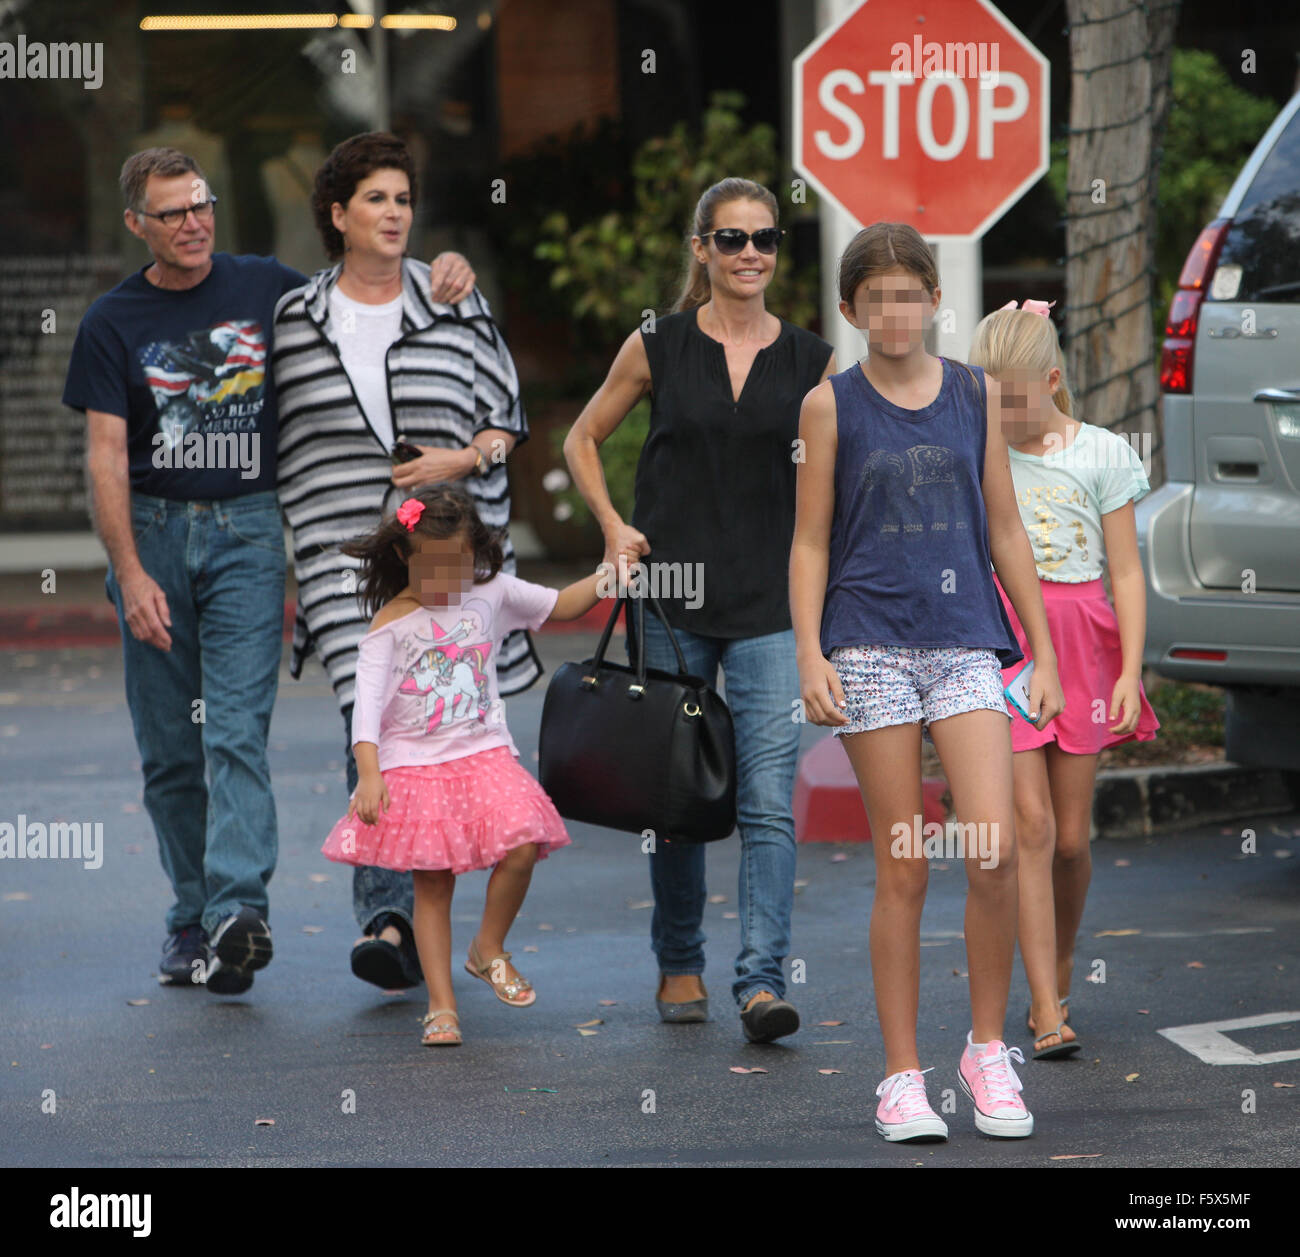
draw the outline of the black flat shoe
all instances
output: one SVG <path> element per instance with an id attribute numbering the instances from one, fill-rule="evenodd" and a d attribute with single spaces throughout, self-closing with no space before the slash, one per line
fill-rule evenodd
<path id="1" fill-rule="evenodd" d="M 264 919 L 251 907 L 242 906 L 239 913 L 224 918 L 212 936 L 209 944 L 206 986 L 209 992 L 220 995 L 241 994 L 252 986 L 254 972 L 266 966 L 272 958 L 273 950 L 270 928 Z"/>
<path id="2" fill-rule="evenodd" d="M 351 969 L 355 976 L 385 990 L 407 989 L 419 985 L 423 979 L 412 937 L 404 921 L 391 913 L 374 920 L 370 926 L 376 937 L 368 937 L 354 946 L 351 953 Z M 390 924 L 402 934 L 402 945 L 396 945 L 376 936 Z"/>
<path id="3" fill-rule="evenodd" d="M 666 1023 L 676 1024 L 700 1023 L 709 1021 L 707 990 L 705 996 L 694 1000 L 675 1003 L 662 1000 L 657 993 L 655 1001 L 661 1020 Z M 662 991 L 663 984 L 661 979 L 660 988 Z M 702 981 L 700 989 L 704 989 Z"/>
<path id="4" fill-rule="evenodd" d="M 743 1030 L 748 1040 L 753 1043 L 766 1043 L 796 1032 L 800 1024 L 798 1013 L 792 1005 L 781 999 L 754 1002 L 747 1011 L 740 1014 Z"/>

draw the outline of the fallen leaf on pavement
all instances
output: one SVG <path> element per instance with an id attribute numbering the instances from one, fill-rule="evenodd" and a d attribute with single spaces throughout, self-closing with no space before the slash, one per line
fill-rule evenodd
<path id="1" fill-rule="evenodd" d="M 260 1126 L 275 1126 L 275 1120 L 268 1118 L 257 1118 L 255 1121 L 255 1125 Z"/>
<path id="2" fill-rule="evenodd" d="M 309 876 L 309 880 L 314 883 L 325 883 L 331 880 L 329 874 L 319 873 L 311 873 Z"/>
<path id="3" fill-rule="evenodd" d="M 1131 861 L 1127 859 L 1118 859 L 1114 861 L 1115 867 L 1131 867 Z"/>
<path id="4" fill-rule="evenodd" d="M 727 902 L 727 896 L 720 894 L 716 894 L 708 896 L 708 903 L 713 904 L 721 904 Z"/>
<path id="5" fill-rule="evenodd" d="M 843 853 L 835 853 L 830 858 L 830 862 L 845 862 L 849 857 Z"/>
<path id="6" fill-rule="evenodd" d="M 1202 962 L 1196 961 L 1188 962 L 1186 967 L 1200 969 L 1206 968 Z"/>
<path id="7" fill-rule="evenodd" d="M 629 901 L 627 907 L 631 910 L 639 910 L 654 907 L 653 900 L 639 900 L 637 901 Z"/>
<path id="8" fill-rule="evenodd" d="M 1138 1009 L 1137 1012 L 1144 1015 L 1149 1015 L 1151 1010 L 1146 1009 Z"/>
<path id="9" fill-rule="evenodd" d="M 1297 1084 L 1285 1082 L 1275 1082 L 1272 1084 L 1274 1088 L 1295 1088 Z"/>
<path id="10" fill-rule="evenodd" d="M 547 923 L 538 923 L 537 929 L 541 931 L 553 931 L 555 927 L 551 924 Z"/>
<path id="11" fill-rule="evenodd" d="M 831 1069 L 819 1069 L 817 1072 L 822 1075 L 831 1075 L 840 1074 L 841 1070 Z"/>
<path id="12" fill-rule="evenodd" d="M 142 1006 L 150 1004 L 150 1000 L 146 998 L 136 998 L 125 1001 L 131 1006 Z"/>
<path id="13" fill-rule="evenodd" d="M 722 914 L 724 919 L 738 919 L 738 913 L 734 912 L 726 912 Z"/>
<path id="14" fill-rule="evenodd" d="M 730 1067 L 729 1072 L 740 1074 L 767 1074 L 767 1070 L 759 1067 L 751 1068 L 740 1066 Z"/>
<path id="15" fill-rule="evenodd" d="M 525 945 L 523 949 L 524 953 L 531 952 L 535 953 L 539 951 L 538 947 L 534 945 Z"/>
<path id="16" fill-rule="evenodd" d="M 576 1023 L 575 1028 L 584 1028 L 603 1024 L 603 1020 L 599 1018 L 596 1018 L 583 1023 Z"/>
<path id="17" fill-rule="evenodd" d="M 1094 934 L 1094 938 L 1128 936 L 1141 934 L 1142 930 L 1134 928 L 1124 928 L 1126 929 L 1104 930 Z"/>
<path id="18" fill-rule="evenodd" d="M 4 894 L 3 899 L 10 902 L 27 901 L 31 900 L 32 896 L 27 892 L 19 891 L 17 892 L 11 892 Z"/>
<path id="19" fill-rule="evenodd" d="M 822 1045 L 849 1045 L 854 1041 L 840 1040 L 831 1040 L 829 1041 L 814 1041 L 813 1045 L 817 1046 Z"/>
<path id="20" fill-rule="evenodd" d="M 598 1034 L 598 1031 L 590 1029 L 579 1029 L 579 1033 L 581 1036 L 588 1037 Z"/>
<path id="21" fill-rule="evenodd" d="M 1139 1078 L 1140 1074 L 1135 1072 L 1125 1076 L 1125 1082 L 1131 1082 Z"/>
<path id="22" fill-rule="evenodd" d="M 323 932 L 324 927 L 312 925 L 302 926 L 302 931 L 304 934 L 313 935 Z"/>
<path id="23" fill-rule="evenodd" d="M 839 1020 L 827 1020 L 816 1023 L 818 1026 L 831 1027 L 842 1026 L 846 1022 Z"/>
<path id="24" fill-rule="evenodd" d="M 1088 1159 L 1101 1157 L 1104 1154 L 1098 1153 L 1093 1153 L 1089 1154 L 1057 1154 L 1048 1158 L 1055 1161 L 1060 1161 L 1074 1159 Z"/>
<path id="25" fill-rule="evenodd" d="M 796 879 L 793 884 L 796 889 L 803 888 L 808 885 L 808 881 L 805 879 Z"/>
<path id="26" fill-rule="evenodd" d="M 602 1006 L 617 1006 L 618 1001 L 603 999 L 598 1001 L 598 1004 Z"/>

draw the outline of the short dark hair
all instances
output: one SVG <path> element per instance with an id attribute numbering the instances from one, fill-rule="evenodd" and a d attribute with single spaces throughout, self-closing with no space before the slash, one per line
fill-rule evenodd
<path id="1" fill-rule="evenodd" d="M 172 177 L 192 172 L 206 183 L 206 177 L 194 158 L 176 149 L 168 147 L 154 147 L 136 153 L 127 159 L 121 170 L 119 184 L 126 208 L 138 215 L 144 210 L 148 178 L 152 175 Z"/>
<path id="2" fill-rule="evenodd" d="M 327 255 L 333 261 L 344 253 L 344 240 L 332 221 L 332 206 L 336 203 L 346 206 L 355 192 L 357 185 L 377 170 L 390 169 L 402 171 L 408 176 L 411 206 L 415 206 L 417 198 L 417 180 L 414 162 L 404 142 L 393 134 L 385 132 L 370 132 L 351 137 L 336 146 L 316 173 L 312 197 L 312 212 Z"/>

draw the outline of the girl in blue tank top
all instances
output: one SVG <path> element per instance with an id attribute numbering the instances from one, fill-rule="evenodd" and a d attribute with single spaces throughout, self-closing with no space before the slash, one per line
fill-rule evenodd
<path id="1" fill-rule="evenodd" d="M 917 232 L 905 224 L 877 223 L 857 234 L 839 262 L 840 311 L 866 338 L 870 357 L 812 389 L 803 403 L 790 593 L 802 697 L 808 720 L 836 728 L 858 778 L 872 832 L 877 876 L 870 929 L 873 981 L 887 1060 L 876 1115 L 876 1130 L 889 1141 L 946 1139 L 947 1126 L 928 1104 L 916 1043 L 921 923 L 930 854 L 965 860 L 969 885 L 965 924 L 973 1024 L 957 1067 L 957 1080 L 973 1102 L 975 1126 L 988 1135 L 1023 1138 L 1034 1130 L 1012 1062 L 1024 1057 L 1002 1039 L 1017 927 L 1017 875 L 1009 725 L 1000 668 L 1023 658 L 992 579 L 997 574 L 1022 624 L 1035 661 L 1028 705 L 1040 729 L 1062 709 L 1063 701 L 1030 544 L 1021 524 L 1000 425 L 988 423 L 988 394 L 998 386 L 982 372 L 929 354 L 922 341 L 941 298 L 934 258 Z M 923 826 L 920 757 L 923 726 L 928 728 L 950 783 L 958 824 Z"/>

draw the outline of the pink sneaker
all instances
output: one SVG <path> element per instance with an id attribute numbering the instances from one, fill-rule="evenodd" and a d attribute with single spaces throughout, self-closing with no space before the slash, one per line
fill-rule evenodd
<path id="1" fill-rule="evenodd" d="M 975 1124 L 980 1131 L 991 1136 L 1009 1138 L 1027 1137 L 1033 1133 L 1033 1119 L 1019 1094 L 1024 1087 L 1010 1064 L 1013 1059 L 1023 1064 L 1025 1058 L 1018 1047 L 1007 1048 L 1004 1042 L 997 1040 L 988 1043 L 984 1055 L 977 1055 L 972 1046 L 972 1037 L 968 1032 L 967 1043 L 959 1064 L 959 1081 L 964 1091 L 974 1104 Z"/>
<path id="2" fill-rule="evenodd" d="M 882 1097 L 878 1108 L 875 1122 L 878 1133 L 889 1142 L 946 1140 L 948 1133 L 947 1125 L 932 1109 L 926 1096 L 923 1074 L 930 1071 L 906 1070 L 886 1078 L 876 1090 L 876 1095 Z"/>

